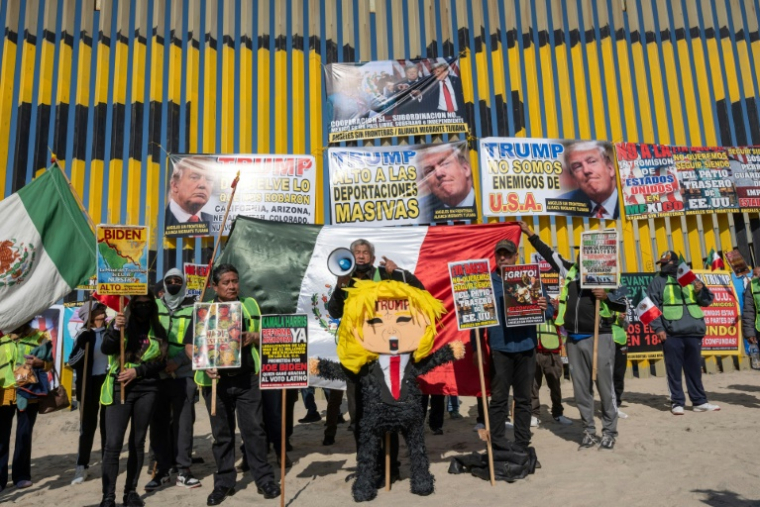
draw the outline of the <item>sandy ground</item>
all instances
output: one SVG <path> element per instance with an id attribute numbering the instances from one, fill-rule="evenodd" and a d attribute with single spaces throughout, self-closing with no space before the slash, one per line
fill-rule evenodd
<path id="1" fill-rule="evenodd" d="M 402 444 L 402 479 L 389 493 L 381 490 L 373 504 L 379 506 L 504 505 L 514 502 L 522 506 L 674 506 L 697 505 L 722 506 L 760 506 L 760 375 L 752 370 L 704 376 L 710 401 L 721 405 L 721 412 L 695 413 L 688 409 L 683 417 L 671 416 L 666 400 L 667 389 L 663 378 L 629 379 L 623 409 L 630 417 L 619 422 L 620 435 L 614 451 L 578 450 L 581 428 L 578 412 L 573 403 L 571 382 L 563 382 L 565 413 L 575 424 L 564 428 L 553 422 L 547 410 L 548 390 L 541 389 L 543 425 L 534 430 L 533 444 L 543 466 L 535 475 L 512 484 L 497 482 L 496 488 L 470 475 L 448 475 L 447 470 L 451 456 L 485 449 L 473 430 L 476 414 L 474 398 L 462 398 L 464 420 L 445 419 L 444 436 L 426 435 L 432 471 L 437 478 L 435 495 L 421 498 L 410 494 L 408 461 Z M 90 480 L 79 486 L 70 485 L 75 465 L 78 430 L 78 412 L 64 412 L 39 417 L 34 433 L 33 488 L 17 491 L 12 485 L 0 494 L 0 501 L 25 505 L 96 506 L 100 500 L 100 462 L 92 463 Z M 286 476 L 286 505 L 315 507 L 352 504 L 347 476 L 355 467 L 353 436 L 344 425 L 340 426 L 336 446 L 322 447 L 323 423 L 296 426 L 292 442 L 295 449 L 289 454 L 295 463 Z M 199 404 L 194 453 L 204 459 L 206 464 L 194 466 L 194 474 L 204 482 L 202 488 L 189 490 L 171 485 L 144 497 L 148 505 L 204 505 L 213 485 L 213 460 L 207 411 Z M 279 500 L 263 500 L 248 475 L 239 474 L 238 493 L 224 502 L 225 507 L 242 506 L 252 502 L 279 506 Z M 125 444 L 117 490 L 117 500 L 121 500 L 127 455 Z M 140 480 L 140 493 L 149 476 L 144 470 Z M 297 419 L 305 413 L 300 401 L 296 408 Z M 98 456 L 98 442 L 92 456 Z M 273 452 L 269 460 L 276 466 Z"/>

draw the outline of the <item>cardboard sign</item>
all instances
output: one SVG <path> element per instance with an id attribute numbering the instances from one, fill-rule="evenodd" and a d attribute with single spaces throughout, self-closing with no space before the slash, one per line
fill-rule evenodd
<path id="1" fill-rule="evenodd" d="M 240 367 L 242 342 L 243 320 L 242 304 L 238 302 L 221 302 L 217 303 L 195 303 L 193 315 L 194 336 L 193 345 L 193 358 L 192 362 L 193 370 L 232 368 Z"/>
<path id="2" fill-rule="evenodd" d="M 457 320 L 458 331 L 498 325 L 499 323 L 493 286 L 491 278 L 490 261 L 485 259 L 449 263 L 448 265 Z"/>
<path id="3" fill-rule="evenodd" d="M 543 297 L 540 275 L 540 269 L 538 264 L 519 265 L 509 266 L 502 268 L 502 277 L 505 311 L 506 327 L 512 327 L 541 324 L 545 323 L 545 312 L 538 305 L 538 299 Z"/>
<path id="4" fill-rule="evenodd" d="M 617 289 L 620 284 L 620 271 L 618 234 L 616 230 L 607 230 L 603 231 L 589 231 L 581 234 L 580 269 L 580 283 L 582 289 L 593 289 L 597 288 L 608 289 Z"/>
<path id="5" fill-rule="evenodd" d="M 183 270 L 186 282 L 186 296 L 195 298 L 197 301 L 203 291 L 204 286 L 209 269 L 208 264 L 198 264 L 184 263 Z"/>
<path id="6" fill-rule="evenodd" d="M 261 317 L 260 355 L 261 360 L 260 379 L 259 385 L 261 389 L 303 388 L 308 387 L 308 316 L 304 314 L 292 314 L 288 315 L 265 315 Z"/>
<path id="7" fill-rule="evenodd" d="M 97 292 L 101 295 L 147 295 L 149 287 L 148 275 L 149 269 L 149 260 L 148 247 L 149 239 L 148 228 L 144 226 L 129 226 L 100 224 L 96 226 L 97 250 Z"/>
<path id="8" fill-rule="evenodd" d="M 741 277 L 751 272 L 748 266 L 741 253 L 737 248 L 733 250 L 725 252 L 725 257 L 729 265 L 734 272 L 737 277 Z"/>
<path id="9" fill-rule="evenodd" d="M 743 348 L 743 342 L 741 332 L 741 315 L 737 296 L 733 286 L 730 273 L 723 271 L 693 270 L 698 277 L 712 293 L 714 297 L 713 303 L 708 307 L 702 308 L 706 326 L 706 333 L 702 341 L 702 356 L 717 355 L 740 355 Z"/>

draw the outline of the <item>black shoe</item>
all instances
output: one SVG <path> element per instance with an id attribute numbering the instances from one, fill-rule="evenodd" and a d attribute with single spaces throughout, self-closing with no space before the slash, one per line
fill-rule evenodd
<path id="1" fill-rule="evenodd" d="M 443 435 L 443 430 L 440 428 L 430 428 L 432 433 L 437 436 L 439 435 Z"/>
<path id="2" fill-rule="evenodd" d="M 335 443 L 335 438 L 331 436 L 325 436 L 323 441 L 322 444 L 322 445 L 327 446 L 336 444 Z"/>
<path id="3" fill-rule="evenodd" d="M 145 486 L 145 490 L 149 492 L 157 490 L 164 486 L 170 484 L 171 478 L 169 474 L 161 472 L 161 473 L 157 472 L 151 480 Z"/>
<path id="4" fill-rule="evenodd" d="M 602 437 L 602 438 L 599 449 L 604 449 L 611 450 L 614 448 L 615 442 L 615 438 L 611 436 L 607 435 L 606 435 Z"/>
<path id="5" fill-rule="evenodd" d="M 234 495 L 235 491 L 234 487 L 227 488 L 220 486 L 216 486 L 207 499 L 207 506 L 213 506 L 221 504 L 228 496 Z"/>
<path id="6" fill-rule="evenodd" d="M 584 433 L 582 441 L 579 448 L 589 448 L 597 446 L 600 442 L 598 436 L 588 433 Z"/>
<path id="7" fill-rule="evenodd" d="M 270 481 L 262 486 L 257 488 L 257 492 L 262 495 L 267 499 L 271 499 L 279 497 L 281 493 L 279 485 L 275 481 Z"/>
<path id="8" fill-rule="evenodd" d="M 116 507 L 116 504 L 115 500 L 111 498 L 106 498 L 108 499 L 103 499 L 99 505 L 99 507 Z"/>
<path id="9" fill-rule="evenodd" d="M 123 503 L 124 507 L 144 507 L 145 505 L 144 501 L 140 497 L 135 490 L 125 494 L 123 498 Z"/>
<path id="10" fill-rule="evenodd" d="M 308 412 L 306 416 L 305 417 L 298 420 L 298 422 L 303 424 L 306 423 L 310 423 L 317 422 L 321 420 L 321 415 L 317 412 Z"/>

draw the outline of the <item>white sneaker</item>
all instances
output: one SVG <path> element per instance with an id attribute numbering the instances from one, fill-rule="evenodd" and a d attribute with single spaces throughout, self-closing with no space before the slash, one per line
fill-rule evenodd
<path id="1" fill-rule="evenodd" d="M 531 416 L 531 421 L 530 426 L 533 427 L 538 427 L 539 425 L 539 420 L 535 416 Z"/>
<path id="2" fill-rule="evenodd" d="M 554 418 L 555 421 L 562 425 L 572 425 L 572 421 L 568 418 L 563 415 L 557 416 L 559 417 Z"/>
<path id="3" fill-rule="evenodd" d="M 625 419 L 627 419 L 629 416 L 624 412 L 618 409 L 618 418 Z"/>
<path id="4" fill-rule="evenodd" d="M 671 409 L 672 414 L 675 415 L 684 415 L 684 407 L 680 406 L 673 406 Z"/>
<path id="5" fill-rule="evenodd" d="M 708 403 L 703 403 L 705 404 L 698 405 L 693 407 L 693 411 L 696 412 L 719 411 L 720 410 L 720 406 Z"/>
<path id="6" fill-rule="evenodd" d="M 473 430 L 476 431 L 483 430 L 485 429 L 485 425 L 482 423 L 478 423 L 474 426 Z"/>
<path id="7" fill-rule="evenodd" d="M 513 429 L 514 427 L 514 426 L 510 419 L 507 419 L 505 423 L 506 430 L 507 429 Z"/>
<path id="8" fill-rule="evenodd" d="M 73 485 L 82 484 L 88 477 L 88 470 L 83 466 L 76 466 L 75 472 L 75 476 L 71 483 Z"/>

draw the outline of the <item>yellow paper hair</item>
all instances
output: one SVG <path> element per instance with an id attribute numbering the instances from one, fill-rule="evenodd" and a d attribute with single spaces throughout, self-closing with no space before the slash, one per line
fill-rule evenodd
<path id="1" fill-rule="evenodd" d="M 344 307 L 344 312 L 338 332 L 338 341 L 337 354 L 342 365 L 356 374 L 367 363 L 378 359 L 378 355 L 365 349 L 363 345 L 363 327 L 368 315 L 375 316 L 375 303 L 379 300 L 402 299 L 408 300 L 413 318 L 417 318 L 420 314 L 424 315 L 430 323 L 427 328 L 414 355 L 414 360 L 419 361 L 431 352 L 437 331 L 436 327 L 440 318 L 446 311 L 442 302 L 436 299 L 428 292 L 398 281 L 386 280 L 377 282 L 365 280 L 356 280 L 354 287 L 344 289 L 348 294 Z M 359 336 L 357 340 L 354 329 Z"/>

